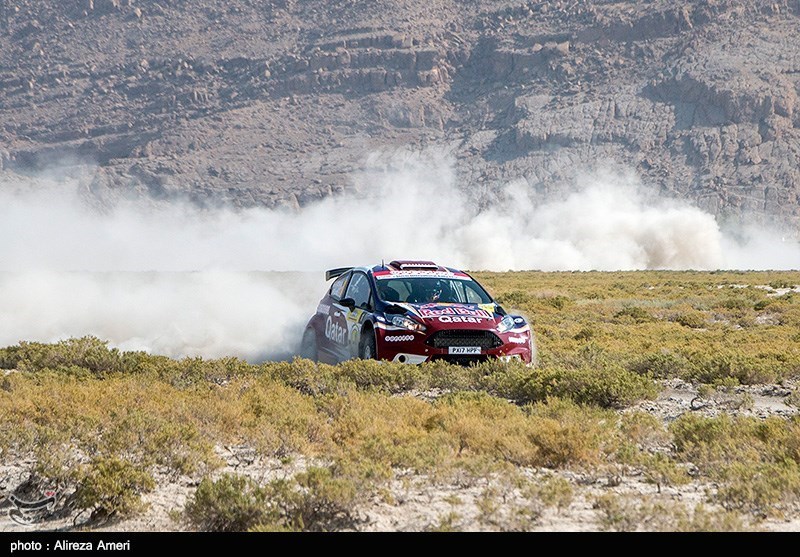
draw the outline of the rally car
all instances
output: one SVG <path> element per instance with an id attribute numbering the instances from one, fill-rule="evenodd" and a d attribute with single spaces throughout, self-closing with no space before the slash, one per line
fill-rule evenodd
<path id="1" fill-rule="evenodd" d="M 530 365 L 535 359 L 535 347 L 532 329 L 522 316 L 508 314 L 470 274 L 428 261 L 402 261 L 370 267 L 346 267 L 326 271 L 326 280 L 335 279 L 311 318 L 303 334 L 300 355 L 316 361 L 335 363 L 354 358 L 390 360 L 396 362 L 415 364 L 435 360 L 443 360 L 464 365 L 496 358 L 506 360 L 517 359 Z"/>

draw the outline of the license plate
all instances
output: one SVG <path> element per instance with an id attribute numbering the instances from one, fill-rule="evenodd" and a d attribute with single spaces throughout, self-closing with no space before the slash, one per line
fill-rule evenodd
<path id="1" fill-rule="evenodd" d="M 449 347 L 448 354 L 455 355 L 466 355 L 481 354 L 481 347 Z"/>

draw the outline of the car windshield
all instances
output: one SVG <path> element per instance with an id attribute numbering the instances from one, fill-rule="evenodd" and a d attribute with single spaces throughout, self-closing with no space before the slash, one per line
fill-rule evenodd
<path id="1" fill-rule="evenodd" d="M 492 303 L 492 299 L 486 291 L 476 282 L 472 280 L 431 277 L 400 277 L 377 280 L 377 292 L 380 299 L 386 302 L 419 303 L 468 303 L 483 304 Z"/>

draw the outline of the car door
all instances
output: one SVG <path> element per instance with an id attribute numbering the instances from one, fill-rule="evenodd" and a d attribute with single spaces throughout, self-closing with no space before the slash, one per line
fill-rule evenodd
<path id="1" fill-rule="evenodd" d="M 322 325 L 322 334 L 318 336 L 318 351 L 321 360 L 327 363 L 334 363 L 342 359 L 343 349 L 348 344 L 347 323 L 342 311 L 342 307 L 338 302 L 345 297 L 345 291 L 352 273 L 348 272 L 342 275 L 335 280 L 330 289 L 326 301 L 328 306 Z"/>
<path id="2" fill-rule="evenodd" d="M 339 306 L 344 315 L 348 331 L 348 344 L 342 358 L 352 358 L 358 356 L 358 349 L 361 338 L 361 330 L 364 322 L 372 311 L 372 292 L 369 280 L 365 273 L 358 271 L 354 271 L 347 287 L 345 298 L 353 300 L 354 304 L 353 308 Z"/>

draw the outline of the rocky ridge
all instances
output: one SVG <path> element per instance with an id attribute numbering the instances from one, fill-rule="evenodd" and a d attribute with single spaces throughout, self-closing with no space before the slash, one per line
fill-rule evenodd
<path id="1" fill-rule="evenodd" d="M 568 190 L 577 170 L 613 164 L 636 171 L 654 192 L 688 199 L 723 219 L 745 215 L 796 226 L 800 219 L 800 47 L 794 39 L 800 22 L 800 1 L 698 0 L 679 2 L 578 0 L 553 2 L 422 0 L 391 2 L 230 0 L 223 5 L 210 1 L 158 0 L 0 0 L 0 170 L 6 178 L 54 167 L 92 166 L 91 193 L 102 198 L 132 192 L 162 200 L 184 195 L 200 203 L 223 201 L 240 206 L 297 207 L 354 187 L 353 175 L 368 167 L 374 151 L 435 146 L 451 154 L 459 180 L 466 188 L 494 190 L 507 181 L 521 179 L 542 196 L 557 196 Z"/>

